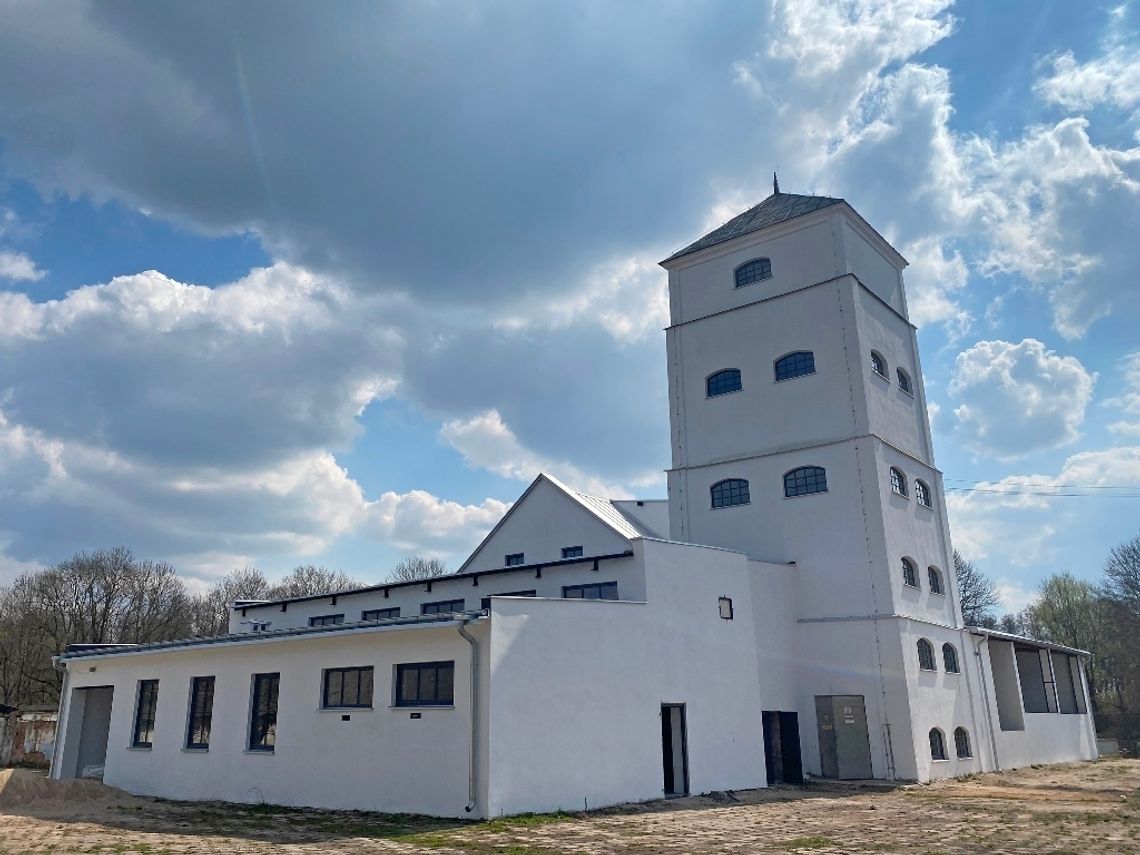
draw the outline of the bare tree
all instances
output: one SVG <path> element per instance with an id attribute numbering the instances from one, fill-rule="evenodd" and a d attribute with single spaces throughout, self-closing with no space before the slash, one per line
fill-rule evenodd
<path id="1" fill-rule="evenodd" d="M 1000 603 L 995 583 L 972 563 L 965 558 L 955 549 L 953 555 L 954 568 L 963 620 L 967 626 L 996 626 L 996 621 L 992 610 Z"/>
<path id="2" fill-rule="evenodd" d="M 1104 569 L 1105 577 L 1104 590 L 1105 596 L 1114 602 L 1126 608 L 1140 622 L 1140 535 L 1110 550 Z"/>
<path id="3" fill-rule="evenodd" d="M 271 585 L 266 593 L 266 599 L 280 599 L 336 592 L 354 588 L 362 587 L 363 583 L 343 572 L 315 565 L 303 565 L 297 567 L 279 581 Z"/>
<path id="4" fill-rule="evenodd" d="M 234 601 L 267 599 L 270 586 L 263 573 L 255 567 L 247 566 L 234 570 L 214 582 L 206 593 L 196 597 L 193 606 L 193 622 L 195 635 L 210 636 L 225 634 L 228 630 L 231 607 Z"/>
<path id="5" fill-rule="evenodd" d="M 430 558 L 422 556 L 408 556 L 397 564 L 388 575 L 387 581 L 396 582 L 403 582 L 424 579 L 436 578 L 447 574 L 448 572 L 445 562 L 437 558 Z"/>

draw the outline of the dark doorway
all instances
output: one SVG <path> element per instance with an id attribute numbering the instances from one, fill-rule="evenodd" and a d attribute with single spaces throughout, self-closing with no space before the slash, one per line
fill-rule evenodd
<path id="1" fill-rule="evenodd" d="M 803 784 L 798 718 L 797 712 L 762 711 L 766 772 L 769 786 L 782 783 L 795 784 Z"/>
<path id="2" fill-rule="evenodd" d="M 687 795 L 689 790 L 687 763 L 687 739 L 685 715 L 685 706 L 681 704 L 663 704 L 661 708 L 661 720 L 663 763 L 663 790 L 666 795 Z"/>

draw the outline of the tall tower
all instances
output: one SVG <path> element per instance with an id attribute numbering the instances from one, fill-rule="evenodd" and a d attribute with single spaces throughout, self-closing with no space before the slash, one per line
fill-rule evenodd
<path id="1" fill-rule="evenodd" d="M 779 193 L 773 195 L 668 258 L 671 325 L 667 331 L 672 463 L 668 476 L 672 539 L 732 548 L 758 560 L 796 564 L 795 653 L 805 764 L 813 767 L 817 696 L 862 696 L 866 707 L 871 773 L 876 777 L 922 778 L 940 775 L 931 759 L 928 732 L 936 726 L 948 737 L 961 725 L 980 738 L 964 670 L 973 667 L 958 607 L 940 472 L 935 467 L 915 329 L 909 321 L 902 272 L 908 262 L 843 199 Z M 921 638 L 933 649 L 936 668 L 918 651 Z"/>

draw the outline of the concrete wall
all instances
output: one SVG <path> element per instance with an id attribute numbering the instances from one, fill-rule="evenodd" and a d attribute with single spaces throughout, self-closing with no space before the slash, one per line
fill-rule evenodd
<path id="1" fill-rule="evenodd" d="M 492 812 L 591 808 L 626 801 L 659 798 L 664 791 L 660 712 L 662 703 L 686 705 L 690 788 L 691 792 L 762 786 L 765 782 L 760 693 L 757 688 L 754 626 L 747 603 L 750 595 L 749 563 L 738 553 L 641 539 L 635 542 L 638 559 L 647 562 L 647 604 L 579 601 L 495 602 L 492 613 L 490 804 Z M 732 621 L 719 617 L 718 597 L 732 597 L 736 611 Z"/>
<path id="2" fill-rule="evenodd" d="M 375 628 L 350 634 L 190 648 L 174 651 L 69 661 L 69 691 L 74 700 L 84 685 L 115 686 L 104 782 L 131 792 L 178 799 L 205 799 L 463 816 L 468 797 L 468 759 L 470 747 L 469 647 L 452 625 L 413 628 Z M 393 708 L 393 676 L 397 662 L 455 660 L 454 707 Z M 276 747 L 273 753 L 247 751 L 252 674 L 275 671 L 281 673 Z M 328 667 L 374 666 L 374 699 L 370 709 L 321 710 L 322 670 Z M 216 676 L 210 750 L 184 750 L 191 677 L 207 675 Z M 131 748 L 137 680 L 160 679 L 154 742 L 151 749 Z M 65 713 L 68 738 L 83 716 Z M 490 632 L 478 623 L 470 629 L 486 642 Z"/>
<path id="3" fill-rule="evenodd" d="M 535 590 L 538 597 L 561 597 L 563 585 L 617 580 L 620 599 L 644 600 L 644 578 L 639 566 L 627 557 L 600 561 L 599 573 L 592 571 L 592 562 L 543 568 L 539 577 L 534 568 L 479 577 L 477 586 L 471 578 L 440 577 L 431 581 L 430 592 L 426 582 L 391 588 L 386 598 L 383 590 L 348 593 L 327 597 L 288 604 L 286 611 L 281 611 L 281 604 L 248 607 L 244 617 L 241 609 L 233 611 L 230 622 L 230 632 L 250 632 L 249 620 L 271 620 L 270 630 L 307 626 L 313 616 L 344 613 L 346 622 L 360 621 L 363 610 L 400 607 L 402 617 L 419 615 L 423 603 L 463 598 L 467 610 L 478 610 L 484 597 L 523 590 Z M 543 520 L 540 525 L 556 532 L 558 524 L 558 507 L 553 517 Z M 629 542 L 623 540 L 618 551 L 630 549 Z"/>

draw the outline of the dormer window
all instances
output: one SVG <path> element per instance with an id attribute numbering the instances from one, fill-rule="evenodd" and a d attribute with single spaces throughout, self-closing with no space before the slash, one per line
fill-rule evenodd
<path id="1" fill-rule="evenodd" d="M 706 387 L 707 397 L 714 397 L 739 391 L 742 389 L 741 373 L 739 369 L 732 368 L 715 372 L 706 379 Z"/>
<path id="2" fill-rule="evenodd" d="M 744 287 L 756 282 L 771 278 L 772 274 L 770 258 L 759 258 L 748 261 L 735 269 L 735 288 Z"/>

